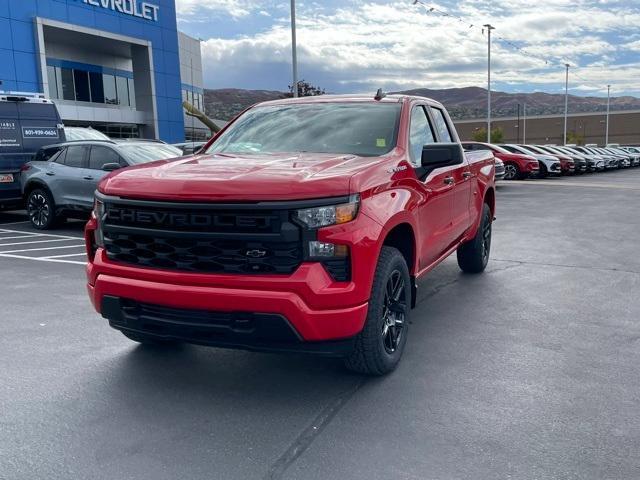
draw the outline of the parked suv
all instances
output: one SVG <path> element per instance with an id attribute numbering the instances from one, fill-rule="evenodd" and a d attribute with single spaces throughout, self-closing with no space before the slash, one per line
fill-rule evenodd
<path id="1" fill-rule="evenodd" d="M 48 161 L 34 161 L 26 163 L 22 168 L 20 177 L 22 197 L 25 203 L 29 219 L 35 229 L 47 229 L 53 227 L 59 221 L 67 217 L 87 218 L 92 208 L 97 184 L 107 173 L 125 167 L 150 162 L 156 160 L 181 157 L 181 150 L 164 144 L 138 142 L 126 144 L 107 141 L 77 141 L 58 145 L 59 149 Z"/>
<path id="2" fill-rule="evenodd" d="M 504 180 L 526 179 L 531 176 L 536 176 L 539 172 L 539 163 L 537 159 L 530 155 L 526 155 L 521 153 L 513 153 L 504 148 L 497 145 L 481 142 L 473 142 L 467 141 L 462 143 L 463 147 L 467 150 L 471 151 L 488 150 L 492 152 L 495 157 L 501 159 L 504 164 L 505 171 Z"/>
<path id="3" fill-rule="evenodd" d="M 557 157 L 547 154 L 540 154 L 524 146 L 511 144 L 499 145 L 512 153 L 518 153 L 534 157 L 539 163 L 539 172 L 538 176 L 542 178 L 552 175 L 561 175 L 561 164 Z"/>
<path id="4" fill-rule="evenodd" d="M 443 106 L 428 98 L 378 93 L 374 96 L 324 96 L 274 101 L 251 107 L 223 129 L 205 148 L 204 153 L 171 162 L 165 161 L 115 172 L 99 183 L 94 213 L 86 228 L 88 292 L 95 308 L 117 329 L 135 342 L 162 344 L 184 342 L 253 350 L 304 352 L 343 356 L 349 369 L 378 376 L 396 368 L 408 339 L 411 307 L 416 304 L 416 281 L 455 251 L 462 271 L 481 273 L 488 263 L 495 206 L 494 156 L 488 151 L 464 153 L 453 124 Z"/>
<path id="5" fill-rule="evenodd" d="M 20 168 L 27 162 L 31 160 L 40 146 L 65 139 L 62 122 L 55 104 L 40 94 L 6 93 L 0 92 L 0 210 L 5 209 L 20 207 L 22 200 L 19 179 Z"/>

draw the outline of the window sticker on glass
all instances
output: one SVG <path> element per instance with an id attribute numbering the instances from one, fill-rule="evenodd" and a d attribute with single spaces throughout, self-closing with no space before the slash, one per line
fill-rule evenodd
<path id="1" fill-rule="evenodd" d="M 378 138 L 376 142 L 376 146 L 379 148 L 385 148 L 386 146 L 386 139 L 384 138 Z"/>

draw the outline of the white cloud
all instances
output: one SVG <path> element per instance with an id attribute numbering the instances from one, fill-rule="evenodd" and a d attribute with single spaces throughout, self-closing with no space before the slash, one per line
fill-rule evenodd
<path id="1" fill-rule="evenodd" d="M 381 86 L 391 89 L 417 87 L 442 88 L 486 84 L 486 38 L 479 30 L 456 20 L 428 13 L 407 1 L 395 1 L 384 4 L 368 1 L 351 1 L 343 8 L 328 10 L 317 4 L 303 4 L 299 11 L 298 38 L 301 77 L 332 90 L 350 91 Z M 597 0 L 546 0 L 533 3 L 529 0 L 493 0 L 490 15 L 480 9 L 478 1 L 459 2 L 457 11 L 450 11 L 477 25 L 490 22 L 498 27 L 494 33 L 493 64 L 497 83 L 558 87 L 564 83 L 563 63 L 567 61 L 575 66 L 590 62 L 595 67 L 572 69 L 576 90 L 599 89 L 608 83 L 615 84 L 617 89 L 638 92 L 637 78 L 640 74 L 640 65 L 627 63 L 615 68 L 595 68 L 599 61 L 606 64 L 618 62 L 621 55 L 640 50 L 640 40 L 626 43 L 616 39 L 626 31 L 632 39 L 640 22 L 640 9 L 628 3 L 625 11 L 617 11 Z M 290 70 L 290 35 L 287 12 L 282 11 L 267 30 L 235 38 L 212 38 L 203 45 L 207 81 L 221 87 L 220 81 L 233 82 L 234 78 L 245 86 L 261 87 L 261 66 L 282 80 L 280 88 L 286 88 Z M 261 13 L 264 9 L 247 0 L 212 0 L 202 8 L 223 10 L 233 17 Z M 179 10 L 193 15 L 197 6 L 195 0 L 178 0 Z M 514 41 L 526 55 L 499 38 Z M 620 0 L 611 0 L 618 7 L 625 3 Z M 549 66 L 540 57 L 549 59 Z"/>

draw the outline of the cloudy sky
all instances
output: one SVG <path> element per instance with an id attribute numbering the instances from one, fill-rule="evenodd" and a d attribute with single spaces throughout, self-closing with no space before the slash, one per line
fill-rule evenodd
<path id="1" fill-rule="evenodd" d="M 297 2 L 299 63 L 300 77 L 335 93 L 423 87 L 444 88 L 475 85 L 486 86 L 487 39 L 480 26 L 488 22 L 495 26 L 492 54 L 494 89 L 513 92 L 545 91 L 554 93 L 564 90 L 564 63 L 571 63 L 571 92 L 580 95 L 606 95 L 606 84 L 612 84 L 612 95 L 640 94 L 640 0 L 442 0 L 413 5 L 413 0 L 325 0 Z M 285 90 L 291 81 L 291 47 L 289 2 L 285 0 L 176 0 L 179 29 L 204 40 L 205 85 L 210 88 L 234 87 L 239 88 Z"/>

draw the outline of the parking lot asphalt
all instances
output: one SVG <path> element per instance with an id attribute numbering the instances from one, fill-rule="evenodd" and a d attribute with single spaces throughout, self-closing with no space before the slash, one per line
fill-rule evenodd
<path id="1" fill-rule="evenodd" d="M 164 350 L 135 346 L 93 312 L 86 294 L 81 252 L 82 223 L 70 223 L 46 237 L 36 236 L 20 213 L 0 214 L 0 270 L 2 274 L 0 328 L 0 479 L 370 479 L 640 479 L 640 269 L 639 240 L 640 168 L 572 178 L 499 184 L 491 263 L 485 275 L 462 275 L 452 257 L 422 280 L 404 359 L 397 371 L 383 378 L 369 379 L 346 373 L 338 360 L 260 354 L 187 346 Z"/>

